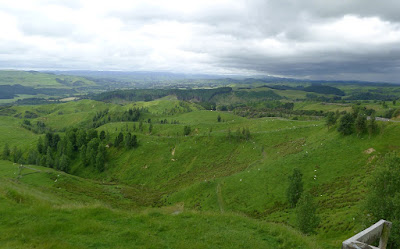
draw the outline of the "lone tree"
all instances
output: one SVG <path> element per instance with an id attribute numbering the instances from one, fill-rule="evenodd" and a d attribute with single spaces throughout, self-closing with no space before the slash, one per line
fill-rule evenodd
<path id="1" fill-rule="evenodd" d="M 300 170 L 296 168 L 294 169 L 293 170 L 293 174 L 289 176 L 289 186 L 287 190 L 287 198 L 289 203 L 292 208 L 295 207 L 302 194 L 303 190 L 302 174 Z"/>
<path id="2" fill-rule="evenodd" d="M 334 112 L 329 112 L 327 115 L 326 120 L 326 124 L 328 128 L 329 129 L 336 124 L 337 118 Z"/>
<path id="3" fill-rule="evenodd" d="M 191 127 L 189 126 L 184 126 L 184 132 L 183 133 L 185 136 L 190 134 L 191 132 Z"/>
<path id="4" fill-rule="evenodd" d="M 342 135 L 351 135 L 354 131 L 354 120 L 355 122 L 353 115 L 349 113 L 346 114 L 340 118 L 338 130 Z"/>
<path id="5" fill-rule="evenodd" d="M 297 206 L 296 211 L 297 225 L 301 232 L 308 234 L 314 233 L 316 228 L 318 227 L 320 220 L 316 213 L 317 209 L 317 207 L 311 194 L 307 193 L 304 193 L 302 197 L 300 199 Z"/>

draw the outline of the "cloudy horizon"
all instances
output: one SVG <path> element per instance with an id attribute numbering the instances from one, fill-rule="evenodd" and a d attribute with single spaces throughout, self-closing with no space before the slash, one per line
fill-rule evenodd
<path id="1" fill-rule="evenodd" d="M 32 1 L 24 0 L 0 1 L 0 69 L 60 70 L 108 70 L 131 71 L 160 71 L 178 73 L 205 74 L 265 75 L 311 79 L 332 80 L 358 80 L 395 82 L 400 83 L 400 30 L 399 1 L 390 0 L 378 2 L 370 0 L 329 0 L 325 1 L 313 0 L 296 1 L 292 0 L 206 0 L 192 1 L 172 0 L 168 1 L 156 0 L 143 1 L 45 0 Z"/>

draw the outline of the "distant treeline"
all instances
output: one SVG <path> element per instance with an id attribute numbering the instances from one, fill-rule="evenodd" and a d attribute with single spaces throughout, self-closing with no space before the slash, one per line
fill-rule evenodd
<path id="1" fill-rule="evenodd" d="M 97 112 L 95 116 L 93 118 L 92 128 L 96 128 L 101 126 L 107 123 L 112 122 L 131 121 L 129 122 L 138 121 L 141 114 L 141 112 L 147 112 L 147 109 L 143 108 L 132 108 L 124 112 L 111 112 L 107 109 L 103 111 Z"/>
<path id="2" fill-rule="evenodd" d="M 257 99 L 274 100 L 278 100 L 282 99 L 282 97 L 271 90 L 267 91 L 239 91 L 235 92 L 235 95 L 238 97 L 245 99 Z"/>
<path id="3" fill-rule="evenodd" d="M 0 85 L 0 99 L 11 99 L 15 97 L 19 94 L 35 95 L 39 94 L 52 95 L 59 95 L 61 90 L 63 94 L 71 94 L 76 93 L 76 91 L 72 89 L 68 89 L 48 88 L 42 88 L 36 89 L 32 87 L 28 87 L 17 84 L 15 85 Z"/>
<path id="4" fill-rule="evenodd" d="M 292 86 L 282 85 L 264 86 L 262 87 L 266 87 L 279 90 L 299 90 L 309 92 L 313 92 L 323 94 L 330 94 L 340 96 L 345 96 L 345 93 L 341 90 L 335 87 L 318 84 L 313 84 L 313 85 L 306 87 L 302 86 L 290 87 Z"/>
<path id="5" fill-rule="evenodd" d="M 120 99 L 128 101 L 150 101 L 170 95 L 174 95 L 180 100 L 196 100 L 202 102 L 206 102 L 215 96 L 221 94 L 230 93 L 233 89 L 229 87 L 221 87 L 223 88 L 207 89 L 190 89 L 186 90 L 178 89 L 146 89 L 124 90 L 120 90 L 109 92 L 102 93 L 97 95 L 93 97 L 94 100 L 103 101 L 110 101 L 114 99 Z"/>
<path id="6" fill-rule="evenodd" d="M 396 100 L 399 98 L 393 95 L 388 95 L 376 93 L 366 92 L 364 93 L 357 93 L 350 96 L 345 99 L 350 100 L 374 100 L 389 101 Z"/>

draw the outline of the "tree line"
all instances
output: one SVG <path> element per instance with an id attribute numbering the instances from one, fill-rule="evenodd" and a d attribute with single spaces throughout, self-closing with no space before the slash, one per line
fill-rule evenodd
<path id="1" fill-rule="evenodd" d="M 351 113 L 343 112 L 342 113 L 336 112 L 329 112 L 326 117 L 326 125 L 329 129 L 337 125 L 337 130 L 340 134 L 345 135 L 350 135 L 356 133 L 358 136 L 363 135 L 368 133 L 370 136 L 377 133 L 379 128 L 376 122 L 375 113 L 374 109 L 368 109 L 364 107 L 354 106 L 353 105 L 353 109 Z"/>
<path id="2" fill-rule="evenodd" d="M 110 142 L 111 138 L 107 132 L 103 131 L 99 132 L 94 129 L 80 129 L 74 128 L 69 130 L 62 136 L 52 132 L 48 132 L 43 136 L 39 137 L 36 147 L 30 150 L 24 155 L 21 149 L 14 146 L 11 150 L 8 144 L 5 145 L 2 152 L 2 160 L 11 160 L 15 163 L 24 164 L 31 164 L 43 166 L 63 171 L 69 173 L 71 172 L 71 165 L 75 162 L 79 161 L 83 167 L 91 167 L 102 173 L 105 169 L 105 165 L 107 157 L 107 148 L 111 146 L 118 148 L 124 148 L 129 149 L 136 148 L 138 144 L 137 136 L 130 133 L 125 134 L 121 132 L 116 136 L 113 142 Z"/>

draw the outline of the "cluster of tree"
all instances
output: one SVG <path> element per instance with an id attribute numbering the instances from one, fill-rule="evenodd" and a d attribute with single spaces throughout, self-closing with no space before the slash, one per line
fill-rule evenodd
<path id="1" fill-rule="evenodd" d="M 59 99 L 53 98 L 47 98 L 49 99 L 41 98 L 26 98 L 24 99 L 19 99 L 16 101 L 15 102 L 16 105 L 36 105 L 51 104 L 60 103 Z"/>
<path id="2" fill-rule="evenodd" d="M 171 89 L 169 95 L 176 95 L 179 100 L 196 100 L 202 102 L 209 102 L 214 96 L 219 95 L 227 94 L 233 91 L 231 87 L 219 87 L 221 88 L 203 89 L 191 89 L 187 90 L 175 89 Z"/>
<path id="3" fill-rule="evenodd" d="M 138 144 L 136 135 L 132 135 L 129 131 L 125 137 L 121 131 L 116 137 L 114 141 L 114 146 L 117 147 L 125 146 L 125 148 L 130 149 L 136 147 L 137 147 Z"/>
<path id="4" fill-rule="evenodd" d="M 130 108 L 129 110 L 122 112 L 111 112 L 110 113 L 108 109 L 96 113 L 92 120 L 92 127 L 95 128 L 99 127 L 107 123 L 112 122 L 124 122 L 128 121 L 132 122 L 134 121 L 138 121 L 142 112 L 146 112 L 148 110 L 144 108 Z"/>
<path id="5" fill-rule="evenodd" d="M 375 100 L 390 101 L 395 100 L 399 97 L 393 96 L 395 95 L 383 94 L 368 92 L 364 92 L 362 93 L 356 93 L 351 95 L 346 98 L 348 100 Z"/>
<path id="6" fill-rule="evenodd" d="M 27 119 L 33 119 L 39 117 L 38 114 L 35 113 L 27 110 L 27 112 L 26 110 L 23 117 Z"/>
<path id="7" fill-rule="evenodd" d="M 345 96 L 345 93 L 341 90 L 335 87 L 325 85 L 317 84 L 311 84 L 313 85 L 304 88 L 303 90 L 307 92 L 313 92 L 323 94 L 329 94 L 341 96 Z"/>
<path id="8" fill-rule="evenodd" d="M 315 94 L 307 93 L 306 96 L 306 100 L 312 101 L 323 102 L 336 102 L 342 100 L 342 98 L 337 96 L 329 97 L 323 96 L 319 96 Z"/>
<path id="9" fill-rule="evenodd" d="M 388 119 L 396 117 L 400 115 L 400 109 L 395 108 L 391 108 L 385 112 L 383 116 L 384 118 L 388 118 Z"/>
<path id="10" fill-rule="evenodd" d="M 92 97 L 95 100 L 109 102 L 116 99 L 120 99 L 128 101 L 150 101 L 167 96 L 168 94 L 168 90 L 162 89 L 137 89 L 133 90 L 119 90 L 108 92 L 104 92 L 99 94 Z"/>
<path id="11" fill-rule="evenodd" d="M 165 109 L 163 112 L 164 115 L 173 115 L 179 113 L 184 113 L 191 112 L 192 110 L 191 106 L 188 102 L 184 101 L 182 101 L 178 103 L 180 104 L 175 105 L 174 107 L 169 109 Z"/>
<path id="12" fill-rule="evenodd" d="M 265 87 L 278 90 L 303 90 L 304 88 L 304 86 L 297 86 L 293 87 L 286 85 L 275 85 L 267 86 L 269 85 L 265 85 L 260 87 Z"/>
<path id="13" fill-rule="evenodd" d="M 234 140 L 239 141 L 237 142 L 245 140 L 246 141 L 250 140 L 251 136 L 249 128 L 245 128 L 239 129 L 241 128 L 237 128 L 236 132 L 232 133 L 230 129 L 228 129 L 227 134 L 227 138 L 229 141 Z"/>
<path id="14" fill-rule="evenodd" d="M 233 111 L 235 115 L 239 115 L 239 116 L 252 118 L 271 117 L 285 117 L 289 118 L 293 115 L 303 116 L 324 116 L 325 114 L 322 110 L 318 111 L 314 110 L 299 110 L 285 109 L 288 108 L 293 108 L 291 104 L 290 103 L 286 103 L 273 108 L 257 107 L 239 107 L 234 109 Z"/>
<path id="15" fill-rule="evenodd" d="M 292 175 L 289 176 L 289 185 L 286 193 L 288 202 L 291 208 L 296 208 L 296 219 L 298 228 L 305 234 L 309 234 L 314 233 L 319 224 L 320 220 L 316 213 L 317 213 L 317 206 L 314 201 L 313 196 L 309 193 L 303 193 L 303 184 L 302 177 L 303 175 L 299 169 L 295 168 L 293 171 Z"/>
<path id="16" fill-rule="evenodd" d="M 71 163 L 75 160 L 80 160 L 84 166 L 92 166 L 101 172 L 105 170 L 106 152 L 106 141 L 108 136 L 103 130 L 99 135 L 96 130 L 92 129 L 88 130 L 75 128 L 67 131 L 66 134 L 62 137 L 58 134 L 51 132 L 47 132 L 44 137 L 39 138 L 36 148 L 29 151 L 25 158 L 22 151 L 16 147 L 10 152 L 7 144 L 3 151 L 3 159 L 11 159 L 15 162 L 23 164 L 34 164 L 57 169 L 62 171 L 69 172 Z"/>
<path id="17" fill-rule="evenodd" d="M 13 147 L 12 152 L 10 149 L 8 144 L 6 143 L 3 149 L 2 154 L 2 159 L 5 160 L 11 160 L 15 163 L 19 163 L 23 162 L 22 151 L 15 146 Z"/>
<path id="18" fill-rule="evenodd" d="M 366 111 L 368 112 L 359 111 L 362 109 L 353 109 L 353 113 L 349 113 L 345 112 L 341 115 L 339 112 L 333 113 L 334 112 L 329 112 L 326 117 L 326 124 L 328 129 L 336 125 L 338 119 L 340 124 L 338 124 L 337 131 L 343 135 L 350 135 L 354 133 L 358 135 L 362 135 L 368 133 L 370 136 L 374 134 L 378 131 L 378 126 L 373 112 Z M 372 113 L 372 116 L 367 116 L 367 113 Z"/>
<path id="19" fill-rule="evenodd" d="M 36 95 L 38 92 L 35 88 L 31 87 L 22 86 L 22 85 L 17 84 L 15 85 L 0 85 L 0 99 L 12 99 L 18 94 L 23 94 Z"/>
<path id="20" fill-rule="evenodd" d="M 160 124 L 179 124 L 179 121 L 175 120 L 168 121 L 167 119 L 163 119 L 165 120 L 160 120 Z"/>
<path id="21" fill-rule="evenodd" d="M 16 110 L 11 107 L 13 106 L 0 106 L 0 116 L 10 116 L 16 113 L 17 112 Z"/>
<path id="22" fill-rule="evenodd" d="M 245 100 L 254 99 L 275 100 L 279 100 L 283 98 L 282 97 L 271 90 L 267 91 L 235 91 L 235 94 L 236 96 Z"/>
<path id="23" fill-rule="evenodd" d="M 32 122 L 26 119 L 25 119 L 22 124 L 22 127 L 37 134 L 41 134 L 52 131 L 51 130 L 51 129 L 46 126 L 44 122 L 38 121 L 32 124 Z"/>

